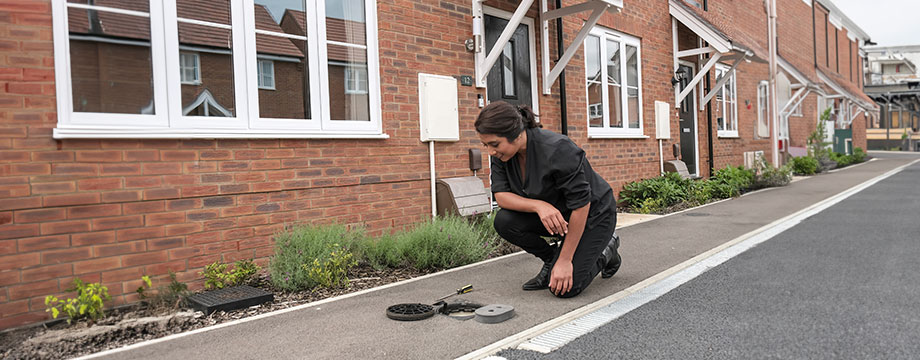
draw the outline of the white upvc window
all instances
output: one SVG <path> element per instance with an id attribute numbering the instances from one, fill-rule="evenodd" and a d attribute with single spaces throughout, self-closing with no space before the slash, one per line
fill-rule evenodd
<path id="1" fill-rule="evenodd" d="M 258 85 L 260 89 L 275 90 L 274 62 L 270 60 L 258 60 Z"/>
<path id="2" fill-rule="evenodd" d="M 588 110 L 588 136 L 594 138 L 642 138 L 643 136 L 641 73 L 641 46 L 638 38 L 601 27 L 595 27 L 585 39 L 586 83 Z"/>
<path id="3" fill-rule="evenodd" d="M 182 84 L 197 85 L 201 83 L 200 76 L 200 61 L 198 53 L 180 52 L 180 80 Z"/>
<path id="4" fill-rule="evenodd" d="M 723 76 L 730 76 L 729 80 L 724 83 L 717 91 L 715 98 L 715 110 L 717 121 L 717 132 L 719 137 L 738 137 L 737 102 L 737 92 L 735 72 L 728 66 L 721 64 L 716 64 L 716 78 L 719 79 Z"/>
<path id="5" fill-rule="evenodd" d="M 345 94 L 368 94 L 368 73 L 366 67 L 348 66 L 345 69 Z"/>
<path id="6" fill-rule="evenodd" d="M 376 0 L 289 1 L 285 0 L 147 0 L 86 3 L 52 0 L 58 115 L 54 138 L 181 138 L 198 137 L 229 138 L 387 138 L 382 132 L 376 14 Z M 361 69 L 360 75 L 346 75 L 348 69 Z"/>
<path id="7" fill-rule="evenodd" d="M 757 93 L 757 123 L 754 132 L 754 139 L 765 139 L 770 137 L 769 120 L 769 83 L 766 81 L 762 81 L 758 84 Z"/>

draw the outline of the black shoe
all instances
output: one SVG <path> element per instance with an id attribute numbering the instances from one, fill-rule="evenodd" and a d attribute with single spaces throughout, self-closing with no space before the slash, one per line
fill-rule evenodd
<path id="1" fill-rule="evenodd" d="M 549 284 L 551 272 L 555 262 L 545 262 L 542 267 L 539 273 L 533 278 L 526 282 L 522 285 L 522 289 L 526 291 L 547 289 Z"/>
<path id="2" fill-rule="evenodd" d="M 610 278 L 617 272 L 621 264 L 621 258 L 617 250 L 619 246 L 619 237 L 615 232 L 612 236 L 610 241 L 603 251 L 603 255 L 606 260 L 606 264 L 602 271 L 602 278 Z"/>

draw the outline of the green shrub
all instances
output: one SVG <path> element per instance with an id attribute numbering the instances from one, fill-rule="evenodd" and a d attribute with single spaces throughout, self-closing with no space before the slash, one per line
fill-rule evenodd
<path id="1" fill-rule="evenodd" d="M 399 251 L 403 255 L 406 264 L 420 270 L 448 268 L 464 265 L 483 260 L 497 246 L 490 241 L 484 241 L 479 231 L 475 230 L 466 219 L 456 216 L 436 217 L 407 232 L 397 234 L 395 238 Z"/>
<path id="2" fill-rule="evenodd" d="M 649 214 L 654 213 L 660 211 L 663 207 L 661 198 L 645 198 L 639 205 L 636 209 L 639 213 L 644 214 Z"/>
<path id="3" fill-rule="evenodd" d="M 714 189 L 713 182 L 708 180 L 700 180 L 696 181 L 690 181 L 687 192 L 687 200 L 693 205 L 700 205 L 708 203 L 712 200 Z"/>
<path id="4" fill-rule="evenodd" d="M 169 271 L 170 283 L 167 285 L 162 285 L 158 287 L 156 293 L 152 295 L 148 295 L 148 291 L 152 285 L 149 276 L 143 276 L 142 279 L 146 288 L 143 285 L 136 290 L 140 296 L 141 300 L 146 303 L 152 308 L 167 308 L 176 309 L 185 306 L 186 300 L 189 294 L 188 285 L 178 281 L 176 275 L 173 271 Z"/>
<path id="5" fill-rule="evenodd" d="M 355 252 L 360 263 L 365 263 L 379 270 L 387 268 L 396 268 L 404 265 L 405 261 L 395 237 L 391 235 L 387 234 L 375 239 L 368 239 L 355 244 Z"/>
<path id="6" fill-rule="evenodd" d="M 240 260 L 234 263 L 234 269 L 227 271 L 229 264 L 215 262 L 206 266 L 204 270 L 200 274 L 205 277 L 205 288 L 209 289 L 213 288 L 220 289 L 227 287 L 249 284 L 260 268 L 250 260 Z"/>
<path id="7" fill-rule="evenodd" d="M 761 174 L 756 175 L 751 187 L 752 189 L 756 189 L 770 187 L 776 187 L 788 185 L 791 182 L 793 170 L 793 164 L 787 164 L 778 168 L 773 167 L 772 164 L 765 162 L 764 160 Z"/>
<path id="8" fill-rule="evenodd" d="M 742 190 L 749 188 L 753 182 L 754 172 L 750 170 L 746 169 L 742 166 L 733 167 L 732 165 L 716 171 L 714 176 L 709 180 L 715 182 L 713 197 L 720 198 L 726 198 L 739 196 Z"/>
<path id="9" fill-rule="evenodd" d="M 837 163 L 837 168 L 841 168 L 852 164 L 852 159 L 849 155 L 841 154 L 832 151 L 829 155 L 830 159 Z"/>
<path id="10" fill-rule="evenodd" d="M 692 180 L 681 178 L 679 174 L 675 173 L 668 173 L 668 174 L 654 178 L 642 180 L 626 184 L 620 194 L 620 202 L 629 207 L 637 209 L 649 208 L 649 206 L 666 207 L 679 203 L 687 199 L 688 194 L 687 189 Z M 648 202 L 647 199 L 655 199 L 655 202 Z"/>
<path id="11" fill-rule="evenodd" d="M 347 286 L 349 282 L 347 276 L 348 270 L 358 264 L 353 258 L 353 254 L 347 250 L 347 248 L 338 244 L 329 244 L 328 248 L 323 257 L 314 259 L 312 263 L 301 265 L 302 270 L 306 272 L 306 287 L 311 288 L 319 287 L 330 288 Z"/>
<path id="12" fill-rule="evenodd" d="M 111 299 L 108 293 L 108 288 L 98 283 L 87 284 L 76 277 L 73 281 L 73 286 L 66 291 L 77 291 L 77 297 L 61 300 L 54 296 L 50 295 L 45 297 L 46 312 L 51 312 L 53 318 L 57 318 L 61 312 L 69 317 L 67 321 L 69 325 L 73 321 L 87 316 L 93 322 L 104 317 L 103 302 Z"/>
<path id="13" fill-rule="evenodd" d="M 857 147 L 853 149 L 853 153 L 850 156 L 852 157 L 853 163 L 860 163 L 865 161 L 866 154 L 864 150 L 858 147 Z"/>
<path id="14" fill-rule="evenodd" d="M 336 258 L 330 262 L 330 266 L 340 263 L 348 263 L 337 259 L 347 257 L 345 254 L 351 254 L 352 249 L 357 244 L 367 242 L 363 229 L 354 229 L 350 231 L 340 225 L 326 225 L 314 226 L 306 225 L 293 228 L 276 236 L 275 241 L 275 252 L 269 266 L 271 281 L 274 286 L 289 291 L 309 289 L 315 287 L 319 282 L 317 278 L 311 276 L 309 269 L 318 259 L 322 268 L 330 258 Z M 331 281 L 339 285 L 343 281 Z M 337 256 L 330 256 L 334 251 Z"/>
<path id="15" fill-rule="evenodd" d="M 817 171 L 819 164 L 817 159 L 811 156 L 801 156 L 797 157 L 794 157 L 791 162 L 794 173 L 798 175 L 813 175 Z"/>

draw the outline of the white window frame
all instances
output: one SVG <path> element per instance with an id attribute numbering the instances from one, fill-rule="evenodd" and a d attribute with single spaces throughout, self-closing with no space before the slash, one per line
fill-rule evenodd
<path id="1" fill-rule="evenodd" d="M 259 89 L 268 90 L 276 90 L 275 83 L 274 61 L 265 59 L 258 59 L 258 74 L 257 76 Z M 269 69 L 271 82 L 268 85 L 265 80 L 266 76 L 265 69 L 267 64 Z"/>
<path id="2" fill-rule="evenodd" d="M 201 85 L 200 58 L 199 53 L 180 51 L 180 72 L 181 84 L 197 85 Z M 183 57 L 190 57 L 194 59 L 194 63 L 193 67 L 194 73 L 194 79 L 189 79 L 185 78 L 186 71 L 187 67 L 183 61 Z"/>
<path id="3" fill-rule="evenodd" d="M 365 67 L 359 66 L 345 66 L 345 94 L 369 94 L 367 87 L 368 83 L 367 78 L 367 71 Z M 362 80 L 361 75 L 365 76 Z"/>
<path id="4" fill-rule="evenodd" d="M 768 109 L 769 105 L 769 82 L 765 81 L 759 81 L 757 89 L 757 103 L 758 107 L 757 112 L 757 122 L 754 126 L 754 139 L 768 139 L 770 136 L 762 137 L 757 133 L 760 125 L 766 119 L 768 135 L 769 133 Z"/>
<path id="5" fill-rule="evenodd" d="M 722 90 L 723 95 L 721 99 L 714 99 L 719 103 L 715 106 L 721 106 L 723 116 L 730 111 L 732 116 L 731 121 L 731 125 L 733 125 L 729 131 L 728 128 L 729 123 L 725 122 L 726 130 L 717 130 L 717 137 L 734 138 L 739 137 L 738 130 L 738 123 L 737 106 L 738 100 L 737 93 L 736 72 L 730 66 L 719 63 L 720 64 L 716 64 L 716 76 L 718 80 L 720 73 L 731 77 L 722 87 L 721 92 Z M 732 102 L 730 103 L 727 101 L 724 95 L 726 93 L 725 89 L 726 85 L 730 85 L 732 90 Z"/>
<path id="6" fill-rule="evenodd" d="M 603 110 L 603 128 L 592 127 L 588 123 L 588 138 L 648 138 L 644 133 L 643 108 L 642 66 L 641 43 L 639 38 L 596 25 L 589 34 L 599 38 L 601 59 L 602 97 L 602 109 L 610 109 L 607 103 L 610 84 L 607 83 L 606 46 L 606 40 L 618 42 L 620 46 L 621 102 L 620 110 L 623 121 L 623 127 L 617 128 L 610 127 L 610 113 Z M 636 48 L 637 66 L 638 116 L 639 128 L 629 128 L 629 117 L 628 89 L 626 48 L 627 44 Z M 588 67 L 587 38 L 583 44 L 584 49 L 585 69 Z M 585 110 L 589 120 L 591 119 L 590 110 L 586 108 Z M 588 87 L 585 86 L 585 98 L 588 99 Z"/>
<path id="7" fill-rule="evenodd" d="M 203 117 L 182 115 L 180 49 L 178 38 L 178 19 L 175 0 L 150 0 L 149 13 L 73 3 L 64 0 L 52 0 L 53 32 L 55 56 L 55 74 L 58 104 L 58 123 L 53 134 L 54 138 L 333 138 L 361 138 L 384 139 L 390 137 L 382 131 L 376 0 L 365 0 L 364 13 L 366 33 L 365 45 L 339 43 L 326 40 L 325 14 L 325 1 L 306 1 L 307 26 L 307 47 L 310 76 L 311 119 L 276 119 L 259 117 L 259 85 L 255 34 L 274 34 L 255 28 L 254 0 L 231 1 L 231 25 L 206 23 L 210 26 L 232 30 L 234 101 L 234 117 Z M 133 41 L 139 46 L 149 46 L 151 51 L 154 114 L 131 114 L 74 112 L 70 63 L 70 37 L 67 18 L 67 8 L 93 9 L 147 18 L 150 22 L 151 41 Z M 345 119 L 331 119 L 327 47 L 331 43 L 365 50 L 368 64 L 369 121 L 353 121 Z M 299 37 L 291 34 L 275 34 L 282 37 Z M 200 22 L 196 20 L 181 20 L 185 22 Z"/>

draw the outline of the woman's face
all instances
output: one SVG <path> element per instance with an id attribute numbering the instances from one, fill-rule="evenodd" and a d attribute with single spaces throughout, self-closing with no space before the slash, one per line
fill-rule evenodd
<path id="1" fill-rule="evenodd" d="M 515 141 L 511 142 L 505 137 L 492 134 L 478 134 L 482 143 L 486 148 L 490 156 L 500 159 L 503 163 L 508 161 L 520 150 L 520 145 L 518 140 L 522 139 L 522 136 L 518 136 Z"/>

